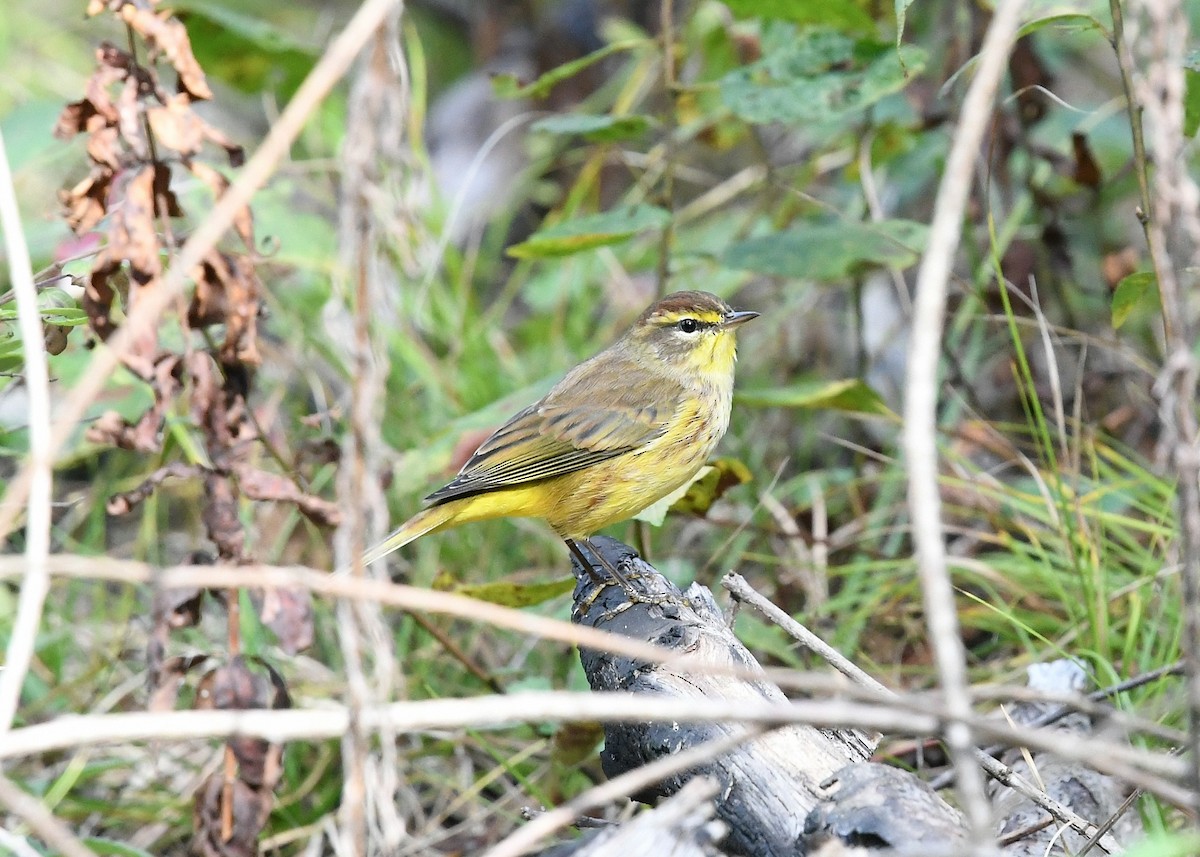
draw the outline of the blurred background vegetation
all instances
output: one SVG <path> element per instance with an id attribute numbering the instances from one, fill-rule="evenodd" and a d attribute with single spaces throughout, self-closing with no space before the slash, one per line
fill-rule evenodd
<path id="1" fill-rule="evenodd" d="M 896 452 L 911 283 L 958 108 L 990 12 L 968 0 L 916 0 L 906 6 L 868 2 L 677 2 L 666 18 L 656 2 L 517 0 L 484 4 L 431 0 L 407 4 L 399 39 L 410 79 L 405 163 L 391 208 L 396 290 L 371 311 L 390 363 L 382 436 L 390 451 L 381 473 L 393 521 L 403 520 L 493 426 L 617 335 L 657 294 L 701 287 L 764 315 L 742 334 L 738 389 L 719 498 L 697 495 L 658 526 L 635 522 L 614 529 L 678 582 L 713 582 L 734 567 L 889 685 L 915 688 L 933 681 L 907 527 L 904 474 Z M 940 445 L 961 618 L 976 682 L 1021 682 L 1025 665 L 1065 655 L 1081 659 L 1100 686 L 1177 659 L 1181 625 L 1171 473 L 1164 471 L 1152 385 L 1161 361 L 1160 321 L 1138 210 L 1136 165 L 1107 2 L 1033 2 L 976 173 L 945 338 Z M 339 155 L 347 135 L 347 94 L 327 98 L 270 184 L 253 198 L 264 294 L 251 408 L 274 452 L 260 461 L 330 500 L 347 423 L 349 372 L 329 310 L 338 258 Z M 55 393 L 68 388 L 94 353 L 78 297 L 98 241 L 66 227 L 57 194 L 88 174 L 83 141 L 52 138 L 63 104 L 80 99 L 100 41 L 126 42 L 111 18 L 86 19 L 81 2 L 46 0 L 0 11 L 0 120 L 36 268 L 63 275 L 42 291 L 47 318 L 69 335 L 50 361 Z M 597 730 L 573 728 L 404 736 L 401 804 L 415 854 L 472 853 L 511 827 L 520 806 L 558 803 L 598 777 Z M 168 464 L 202 460 L 199 430 L 185 402 L 164 414 L 161 449 L 149 455 L 75 438 L 56 475 L 55 546 L 64 551 L 174 564 L 208 550 L 198 479 L 168 480 L 126 516 L 109 515 L 105 503 Z M 191 0 L 173 4 L 216 96 L 196 109 L 251 152 L 355 6 L 349 2 L 268 4 Z M 191 832 L 191 796 L 212 751 L 195 747 L 107 750 L 33 760 L 13 774 L 93 841 L 157 854 L 181 852 Z M 125 587 L 57 581 L 20 713 L 26 724 L 66 712 L 144 707 L 145 652 L 152 625 L 147 594 Z M 561 544 L 543 525 L 521 521 L 471 526 L 410 545 L 396 573 L 421 586 L 515 582 L 482 595 L 565 618 L 567 564 Z M 474 674 L 408 617 L 392 621 L 407 697 L 457 697 L 504 689 L 587 687 L 573 652 L 465 623 L 437 622 L 479 668 Z M 295 853 L 316 833 L 339 801 L 341 759 L 334 743 L 291 745 L 264 841 L 268 850 Z M 344 691 L 332 608 L 317 603 L 315 644 L 289 655 L 249 609 L 241 617 L 245 653 L 271 659 L 299 701 L 339 698 Z M 332 568 L 330 533 L 288 506 L 242 501 L 240 513 L 255 560 Z M 12 297 L 0 280 L 0 479 L 9 480 L 28 443 Z M 121 371 L 89 413 L 138 418 L 151 401 L 144 383 Z M 1116 703 L 1178 727 L 1183 695 L 1162 682 L 1121 696 Z M 777 630 L 743 614 L 738 629 L 766 663 L 809 664 Z M 171 637 L 173 656 L 219 649 L 223 612 Z M 211 202 L 193 178 L 176 185 L 194 223 Z M 1172 812 L 1147 799 L 1139 805 L 1153 831 L 1176 825 Z M 1188 134 L 1200 120 L 1200 83 L 1189 69 Z M 0 617 L 13 615 L 17 590 L 0 585 Z"/>

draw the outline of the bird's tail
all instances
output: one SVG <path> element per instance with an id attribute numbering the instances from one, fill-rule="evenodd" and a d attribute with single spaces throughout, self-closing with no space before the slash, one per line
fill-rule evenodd
<path id="1" fill-rule="evenodd" d="M 428 508 L 418 513 L 404 523 L 380 543 L 365 552 L 362 565 L 366 566 L 404 546 L 422 536 L 451 524 L 456 516 L 455 504 L 445 504 Z"/>

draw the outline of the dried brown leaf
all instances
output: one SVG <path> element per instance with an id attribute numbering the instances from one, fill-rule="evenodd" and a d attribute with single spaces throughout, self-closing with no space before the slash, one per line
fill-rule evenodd
<path id="1" fill-rule="evenodd" d="M 116 104 L 118 120 L 117 125 L 122 141 L 133 154 L 138 162 L 150 161 L 150 151 L 143 124 L 143 107 L 140 97 L 141 88 L 134 76 L 130 76 L 125 81 L 118 96 Z"/>
<path id="2" fill-rule="evenodd" d="M 248 659 L 238 656 L 225 668 L 228 674 L 224 679 L 230 686 L 223 689 L 221 679 L 214 681 L 211 692 L 214 705 L 219 708 L 260 708 L 279 709 L 291 707 L 291 700 L 282 676 L 267 662 L 260 658 Z M 227 742 L 236 757 L 239 766 L 238 779 L 256 788 L 273 789 L 280 776 L 281 748 L 261 738 L 235 737 Z"/>
<path id="3" fill-rule="evenodd" d="M 204 857 L 258 857 L 258 837 L 268 818 L 273 804 L 273 795 L 269 789 L 258 788 L 240 780 L 227 784 L 221 772 L 214 772 L 196 794 L 193 820 L 195 832 L 194 851 Z M 222 822 L 227 798 L 232 805 L 229 809 L 233 822 L 229 837 L 223 835 Z"/>
<path id="4" fill-rule="evenodd" d="M 180 689 L 188 673 L 206 662 L 210 656 L 203 654 L 195 654 L 187 656 L 177 656 L 167 659 L 155 670 L 151 671 L 150 685 L 151 689 L 147 703 L 147 710 L 153 712 L 161 712 L 174 710 Z"/>
<path id="5" fill-rule="evenodd" d="M 156 217 L 165 214 L 171 217 L 180 217 L 184 213 L 174 192 L 170 187 L 171 171 L 168 165 L 162 162 L 154 164 L 154 175 L 153 188 Z"/>
<path id="6" fill-rule="evenodd" d="M 108 247 L 104 248 L 96 256 L 85 287 L 82 304 L 88 317 L 90 329 L 103 341 L 107 339 L 117 327 L 111 317 L 112 303 L 115 296 L 110 280 L 120 267 L 119 262 L 114 259 Z"/>
<path id="7" fill-rule="evenodd" d="M 150 8 L 128 4 L 121 7 L 121 16 L 153 49 L 163 52 L 177 72 L 181 89 L 194 100 L 206 100 L 212 98 L 212 92 L 207 83 L 203 70 L 193 55 L 186 29 L 182 23 L 166 11 L 157 14 Z"/>
<path id="8" fill-rule="evenodd" d="M 77 234 L 88 231 L 98 224 L 108 211 L 108 196 L 114 174 L 110 167 L 99 166 L 94 168 L 88 177 L 69 190 L 59 192 L 60 201 L 66 209 L 65 218 L 71 229 Z"/>
<path id="9" fill-rule="evenodd" d="M 86 83 L 84 99 L 66 105 L 56 124 L 54 135 L 61 139 L 68 139 L 78 133 L 91 132 L 116 124 L 118 119 L 117 110 L 108 92 L 108 87 L 122 79 L 127 72 L 122 68 L 107 61 L 111 54 L 107 47 L 103 46 L 97 50 L 97 67 Z"/>
<path id="10" fill-rule="evenodd" d="M 223 254 L 213 250 L 192 273 L 196 286 L 188 312 L 189 323 L 194 327 L 221 324 L 226 325 L 225 336 L 220 352 L 220 360 L 227 367 L 236 364 L 258 365 L 260 356 L 257 350 L 257 320 L 260 308 L 262 288 L 255 267 L 243 257 Z"/>
<path id="11" fill-rule="evenodd" d="M 1048 99 L 1044 90 L 1049 88 L 1053 83 L 1053 77 L 1035 50 L 1035 37 L 1031 34 L 1023 37 L 1017 41 L 1009 58 L 1009 69 L 1022 123 L 1030 126 L 1042 120 L 1047 112 Z"/>
<path id="12" fill-rule="evenodd" d="M 91 160 L 115 172 L 120 169 L 120 136 L 117 127 L 103 127 L 90 133 L 86 148 L 88 156 Z"/>
<path id="13" fill-rule="evenodd" d="M 85 438 L 88 442 L 103 445 L 120 446 L 120 441 L 129 424 L 115 411 L 107 411 L 91 423 L 86 431 Z M 116 513 L 110 512 L 110 514 L 123 514 L 124 510 Z"/>
<path id="14" fill-rule="evenodd" d="M 192 273 L 195 288 L 188 310 L 188 322 L 191 327 L 198 328 L 222 323 L 226 317 L 225 282 L 231 275 L 227 256 L 216 250 L 211 250 Z"/>
<path id="15" fill-rule="evenodd" d="M 165 93 L 162 93 L 158 85 L 156 72 L 152 66 L 145 66 L 137 62 L 133 55 L 112 43 L 104 40 L 97 49 L 97 63 L 102 68 L 112 69 L 108 76 L 100 78 L 99 82 L 113 83 L 119 80 L 134 79 L 137 84 L 137 93 L 140 95 L 155 94 L 161 101 L 165 100 Z"/>
<path id="16" fill-rule="evenodd" d="M 154 216 L 154 190 L 155 170 L 153 166 L 143 166 L 116 193 L 122 200 L 120 208 L 115 214 L 109 233 L 108 251 L 112 257 L 121 259 L 129 265 L 131 279 L 134 283 L 145 285 L 158 277 L 162 271 L 161 246 L 155 229 Z M 131 295 L 131 304 L 136 300 Z"/>
<path id="17" fill-rule="evenodd" d="M 112 495 L 105 506 L 108 514 L 116 516 L 127 514 L 147 498 L 168 478 L 193 478 L 204 472 L 202 467 L 175 462 L 158 469 L 132 490 Z M 98 443 L 106 443 L 120 448 L 146 452 L 158 452 L 157 443 L 150 449 L 137 445 L 147 443 L 144 436 L 147 430 L 143 425 L 151 422 L 145 414 L 136 424 L 129 424 L 113 412 L 108 412 L 88 431 L 87 440 Z M 147 414 L 154 413 L 153 407 Z"/>
<path id="18" fill-rule="evenodd" d="M 303 492 L 289 477 L 264 471 L 248 465 L 240 465 L 235 470 L 241 490 L 250 499 L 292 503 L 307 517 L 315 523 L 326 526 L 337 526 L 341 519 L 341 511 L 335 504 Z"/>
<path id="19" fill-rule="evenodd" d="M 203 520 L 210 539 L 217 547 L 219 557 L 222 561 L 235 563 L 240 561 L 243 556 L 245 536 L 238 513 L 236 493 L 228 476 L 210 471 L 205 478 L 206 503 L 202 515 Z"/>
<path id="20" fill-rule="evenodd" d="M 207 673 L 198 686 L 196 709 L 236 710 L 252 708 L 268 708 L 271 698 L 271 684 L 268 678 L 251 670 L 245 658 L 239 655 L 227 663 Z"/>
<path id="21" fill-rule="evenodd" d="M 273 588 L 256 593 L 261 621 L 275 634 L 281 647 L 287 654 L 292 655 L 311 646 L 314 640 L 314 616 L 311 592 L 306 589 L 285 589 Z"/>
<path id="22" fill-rule="evenodd" d="M 1089 146 L 1086 135 L 1075 131 L 1072 135 L 1072 144 L 1074 159 L 1073 179 L 1079 184 L 1094 189 L 1098 189 L 1102 182 L 1102 175 L 1101 170 Z"/>
<path id="23" fill-rule="evenodd" d="M 87 98 L 78 101 L 69 103 L 65 106 L 56 123 L 53 133 L 56 138 L 66 140 L 81 132 L 98 130 L 107 124 L 107 119 L 100 112 L 94 102 Z"/>
<path id="24" fill-rule="evenodd" d="M 1114 290 L 1123 278 L 1136 272 L 1141 261 L 1140 254 L 1133 246 L 1127 245 L 1121 249 L 1104 255 L 1101 264 L 1101 270 L 1106 284 L 1110 290 Z"/>
<path id="25" fill-rule="evenodd" d="M 191 100 L 187 94 L 181 93 L 169 98 L 165 106 L 154 106 L 147 108 L 146 112 L 150 127 L 157 144 L 178 153 L 186 158 L 198 153 L 205 138 L 205 124 L 191 107 Z"/>
<path id="26" fill-rule="evenodd" d="M 192 384 L 191 408 L 193 419 L 210 437 L 209 447 L 228 447 L 230 438 L 226 435 L 218 436 L 213 433 L 224 427 L 223 405 L 214 365 L 210 355 L 194 351 L 187 359 L 187 372 Z"/>
<path id="27" fill-rule="evenodd" d="M 176 629 L 195 626 L 199 623 L 201 606 L 205 590 L 197 587 L 161 590 L 157 593 L 155 601 L 155 612 L 170 629 Z"/>
<path id="28" fill-rule="evenodd" d="M 226 335 L 221 347 L 221 359 L 228 364 L 235 362 L 246 365 L 257 366 L 262 359 L 258 352 L 258 312 L 262 304 L 263 284 L 259 281 L 258 272 L 246 257 L 234 257 L 233 262 L 234 275 L 226 284 Z"/>
<path id="29" fill-rule="evenodd" d="M 205 137 L 212 143 L 224 149 L 231 167 L 237 168 L 243 165 L 245 158 L 245 148 L 236 143 L 223 132 L 211 125 L 205 123 L 203 127 Z"/>

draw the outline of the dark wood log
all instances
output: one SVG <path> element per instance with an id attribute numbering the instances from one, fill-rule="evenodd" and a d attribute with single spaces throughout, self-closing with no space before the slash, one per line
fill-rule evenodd
<path id="1" fill-rule="evenodd" d="M 961 855 L 965 835 L 964 818 L 924 782 L 907 771 L 876 763 L 860 763 L 845 767 L 828 780 L 824 800 L 807 816 L 803 846 L 811 852 L 831 841 L 869 848 L 873 854 L 885 848 L 932 857 L 943 854 Z"/>
<path id="2" fill-rule="evenodd" d="M 764 857 L 794 857 L 805 853 L 800 843 L 806 816 L 822 797 L 821 782 L 848 763 L 866 760 L 874 744 L 856 730 L 824 730 L 803 726 L 789 726 L 748 738 L 743 745 L 703 766 L 672 777 L 633 798 L 644 801 L 676 793 L 694 776 L 709 776 L 720 784 L 715 813 L 730 829 L 723 846 L 731 853 Z M 598 561 L 599 574 L 574 564 L 578 581 L 573 618 L 576 622 L 693 654 L 709 662 L 760 672 L 762 668 L 734 636 L 707 588 L 693 584 L 684 594 L 640 558 L 632 548 L 606 537 L 591 540 L 608 564 L 619 569 L 630 590 L 611 584 Z M 581 649 L 581 660 L 593 690 L 656 694 L 680 699 L 684 706 L 689 699 L 764 700 L 785 701 L 785 694 L 768 680 L 747 681 L 727 676 L 682 672 L 677 666 L 649 663 L 600 651 Z M 690 724 L 652 722 L 607 724 L 602 762 L 606 775 L 615 776 L 663 756 L 748 730 L 735 724 Z"/>

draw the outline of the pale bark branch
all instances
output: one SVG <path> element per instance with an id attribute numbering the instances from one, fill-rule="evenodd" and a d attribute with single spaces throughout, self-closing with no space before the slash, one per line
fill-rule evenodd
<path id="1" fill-rule="evenodd" d="M 919 269 L 913 311 L 912 335 L 907 369 L 902 442 L 909 473 L 909 506 L 930 641 L 951 722 L 946 727 L 945 738 L 956 773 L 961 803 L 970 824 L 972 842 L 982 854 L 995 852 L 990 807 L 985 795 L 983 777 L 973 753 L 973 738 L 965 723 L 973 708 L 966 679 L 965 650 L 959 633 L 953 590 L 947 567 L 938 477 L 937 424 L 938 366 L 945 311 L 947 284 L 960 238 L 972 174 L 984 133 L 990 126 L 993 100 L 1006 66 L 1007 57 L 1019 23 L 1021 0 L 998 3 L 981 50 L 975 75 L 965 97 L 935 204 L 928 244 Z"/>
<path id="2" fill-rule="evenodd" d="M 50 411 L 48 371 L 43 331 L 29 253 L 24 234 L 9 162 L 3 138 L 0 134 L 0 226 L 3 230 L 10 277 L 17 305 L 18 327 L 23 344 L 24 381 L 28 402 L 29 455 L 24 468 L 28 472 L 29 488 L 25 533 L 26 541 L 24 576 L 18 603 L 17 615 L 8 644 L 4 668 L 0 673 L 0 733 L 10 728 L 16 715 L 24 680 L 35 649 L 37 633 L 49 584 L 47 565 L 50 542 L 52 485 L 52 452 L 49 442 Z M 15 500 L 12 507 L 14 519 L 20 500 Z"/>

